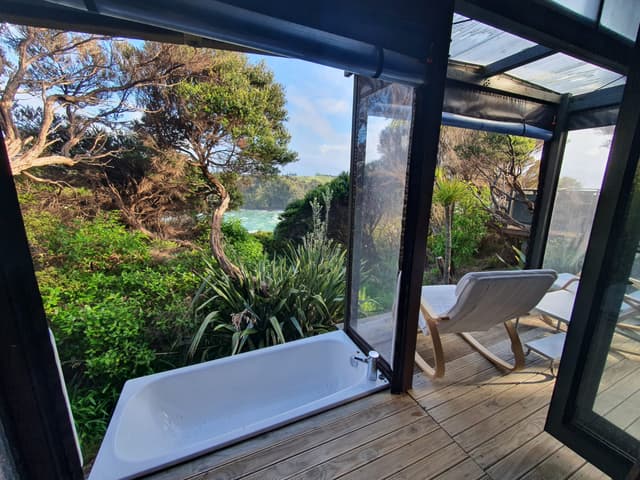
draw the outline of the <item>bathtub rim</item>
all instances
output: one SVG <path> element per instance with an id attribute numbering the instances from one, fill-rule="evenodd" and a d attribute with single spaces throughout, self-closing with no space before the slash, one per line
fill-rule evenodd
<path id="1" fill-rule="evenodd" d="M 362 355 L 361 349 L 341 328 L 333 331 L 269 347 L 209 361 L 131 379 L 125 383 L 109 423 L 108 427 L 92 468 L 89 474 L 88 480 L 97 480 L 110 479 L 127 480 L 162 470 L 174 465 L 179 464 L 230 446 L 267 432 L 315 415 L 389 388 L 390 382 L 379 373 L 378 378 L 375 382 L 365 380 L 361 383 L 344 388 L 329 395 L 280 414 L 190 445 L 181 450 L 175 450 L 173 455 L 168 459 L 164 456 L 138 461 L 129 461 L 116 454 L 115 444 L 122 414 L 129 401 L 142 390 L 160 379 L 169 378 L 187 371 L 194 372 L 207 369 L 213 361 L 219 367 L 232 362 L 237 362 L 239 358 L 246 360 L 268 352 L 276 352 L 280 350 L 303 347 L 304 344 L 317 342 L 323 340 L 334 340 L 347 345 Z M 237 436 L 209 447 L 205 446 L 214 442 L 215 438 L 227 436 L 232 432 L 238 432 Z M 113 472 L 115 476 L 102 476 L 107 472 Z M 120 473 L 124 466 L 130 473 Z M 245 428 L 252 425 L 261 425 L 253 429 Z M 108 446 L 108 450 L 102 451 L 104 446 Z M 121 468 L 108 468 L 117 465 Z M 196 450 L 191 453 L 185 453 L 191 450 Z"/>

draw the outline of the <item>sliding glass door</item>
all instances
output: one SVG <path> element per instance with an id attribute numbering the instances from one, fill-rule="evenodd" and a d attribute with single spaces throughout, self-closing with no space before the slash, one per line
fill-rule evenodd
<path id="1" fill-rule="evenodd" d="M 397 302 L 399 263 L 401 256 L 402 232 L 414 90 L 410 87 L 357 76 L 355 82 L 355 100 L 351 171 L 351 229 L 349 271 L 349 293 L 347 323 L 347 331 L 354 337 L 378 351 L 387 364 L 391 366 L 393 355 L 393 337 L 396 327 L 395 311 Z"/>
<path id="2" fill-rule="evenodd" d="M 546 427 L 557 438 L 614 478 L 638 478 L 639 471 L 632 477 L 626 477 L 635 463 L 637 468 L 640 451 L 640 279 L 640 131 L 640 47 L 636 46 L 616 128 L 602 191 L 600 197 L 582 270 L 582 274 Z"/>

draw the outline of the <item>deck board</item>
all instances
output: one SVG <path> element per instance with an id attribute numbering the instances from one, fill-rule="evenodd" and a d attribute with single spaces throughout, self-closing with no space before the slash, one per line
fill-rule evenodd
<path id="1" fill-rule="evenodd" d="M 416 372 L 414 387 L 407 395 L 393 395 L 385 391 L 350 403 L 148 476 L 146 480 L 188 480 L 237 479 L 256 480 L 317 479 L 470 480 L 537 479 L 570 480 L 604 479 L 608 477 L 544 431 L 544 424 L 555 379 L 549 373 L 548 364 L 535 354 L 528 355 L 525 370 L 507 375 L 501 373 L 457 336 L 447 335 L 447 371 L 444 378 L 433 381 Z M 632 408 L 640 394 L 640 388 L 631 379 L 638 376 L 639 358 L 616 352 L 610 358 L 600 388 L 600 406 L 616 419 L 624 418 L 627 431 L 640 432 L 640 419 Z M 496 328 L 481 337 L 498 354 L 508 359 L 511 352 L 502 328 Z M 524 323 L 521 335 L 525 341 L 549 334 L 553 330 L 534 319 Z M 419 349 L 430 349 L 424 338 L 419 341 Z"/>
<path id="2" fill-rule="evenodd" d="M 586 463 L 584 459 L 572 451 L 567 446 L 563 446 L 538 465 L 523 477 L 523 480 L 564 480 L 577 471 Z"/>

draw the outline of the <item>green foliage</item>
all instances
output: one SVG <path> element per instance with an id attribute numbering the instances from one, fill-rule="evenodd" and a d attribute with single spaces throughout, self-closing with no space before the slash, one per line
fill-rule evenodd
<path id="1" fill-rule="evenodd" d="M 242 177 L 239 182 L 238 188 L 242 195 L 244 208 L 251 209 L 283 210 L 287 205 L 293 201 L 301 199 L 308 193 L 315 188 L 331 181 L 334 177 L 325 175 L 307 176 L 295 176 L 291 175 L 281 176 L 259 176 L 252 175 Z"/>
<path id="2" fill-rule="evenodd" d="M 446 176 L 441 168 L 436 169 L 435 182 L 435 187 L 433 195 L 433 201 L 445 207 L 456 203 L 468 196 L 469 184 L 461 180 L 454 177 L 450 178 Z"/>
<path id="3" fill-rule="evenodd" d="M 274 173 L 276 167 L 296 160 L 296 154 L 287 148 L 290 138 L 285 125 L 287 117 L 284 91 L 264 62 L 251 64 L 245 55 L 237 52 L 209 51 L 198 63 L 181 72 L 172 87 L 166 88 L 150 87 L 141 99 L 148 112 L 142 117 L 141 129 L 154 137 L 160 145 L 195 154 L 197 163 L 202 167 L 208 167 L 209 176 L 221 173 Z M 175 47 L 187 57 L 194 55 L 193 49 L 186 47 Z"/>
<path id="4" fill-rule="evenodd" d="M 458 267 L 469 263 L 477 253 L 481 242 L 487 233 L 487 223 L 490 218 L 490 213 L 484 208 L 489 194 L 487 189 L 478 189 L 472 185 L 466 183 L 463 195 L 456 201 L 452 225 L 452 254 L 453 264 Z M 433 216 L 432 234 L 429 239 L 429 248 L 434 256 L 443 256 L 445 252 L 445 233 L 443 228 L 438 226 L 437 218 Z"/>
<path id="5" fill-rule="evenodd" d="M 71 398 L 72 407 L 85 454 L 90 457 L 94 454 L 108 422 L 109 416 L 124 382 L 128 379 L 181 365 L 184 360 L 185 337 L 191 329 L 189 311 L 191 296 L 199 283 L 194 271 L 198 257 L 193 254 L 173 254 L 166 258 L 157 258 L 158 248 L 165 253 L 171 246 L 167 244 L 156 245 L 137 233 L 128 232 L 118 221 L 118 212 L 99 215 L 92 219 L 77 218 L 65 224 L 48 212 L 36 210 L 27 198 L 23 210 L 31 247 L 39 261 L 37 275 L 46 313 L 54 332 Z"/>
<path id="6" fill-rule="evenodd" d="M 274 237 L 273 232 L 267 232 L 260 231 L 249 234 L 262 244 L 264 253 L 270 256 L 275 253 L 275 248 Z"/>
<path id="7" fill-rule="evenodd" d="M 294 201 L 289 204 L 281 215 L 282 220 L 278 224 L 274 231 L 274 241 L 277 247 L 282 248 L 290 241 L 298 242 L 307 234 L 313 230 L 313 218 L 311 205 L 313 201 L 320 201 L 325 194 L 330 191 L 332 197 L 327 229 L 329 238 L 344 245 L 348 243 L 348 234 L 347 230 L 348 222 L 349 176 L 345 171 L 331 181 L 315 188 L 306 194 L 303 199 Z"/>
<path id="8" fill-rule="evenodd" d="M 286 255 L 260 261 L 238 281 L 232 280 L 215 266 L 207 262 L 203 286 L 196 302 L 195 312 L 201 323 L 193 338 L 189 352 L 190 358 L 207 359 L 273 345 L 329 331 L 343 319 L 345 287 L 345 251 L 333 241 L 326 239 L 326 228 L 316 214 L 315 229 L 304 238 L 301 244 L 289 247 Z"/>
<path id="9" fill-rule="evenodd" d="M 226 219 L 223 223 L 222 228 L 225 244 L 225 252 L 230 259 L 235 263 L 240 263 L 247 267 L 251 267 L 257 264 L 264 256 L 263 244 L 253 235 L 249 234 L 247 230 L 242 226 L 240 219 Z"/>

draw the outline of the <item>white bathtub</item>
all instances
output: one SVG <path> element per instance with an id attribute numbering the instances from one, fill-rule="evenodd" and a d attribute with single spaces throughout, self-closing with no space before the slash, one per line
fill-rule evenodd
<path id="1" fill-rule="evenodd" d="M 387 387 L 387 380 L 368 381 L 366 373 L 368 366 L 358 361 L 353 367 L 349 358 L 355 354 L 362 355 L 343 331 L 336 331 L 327 334 L 127 381 L 121 394 L 90 475 L 89 480 L 129 479 L 219 448 Z"/>

